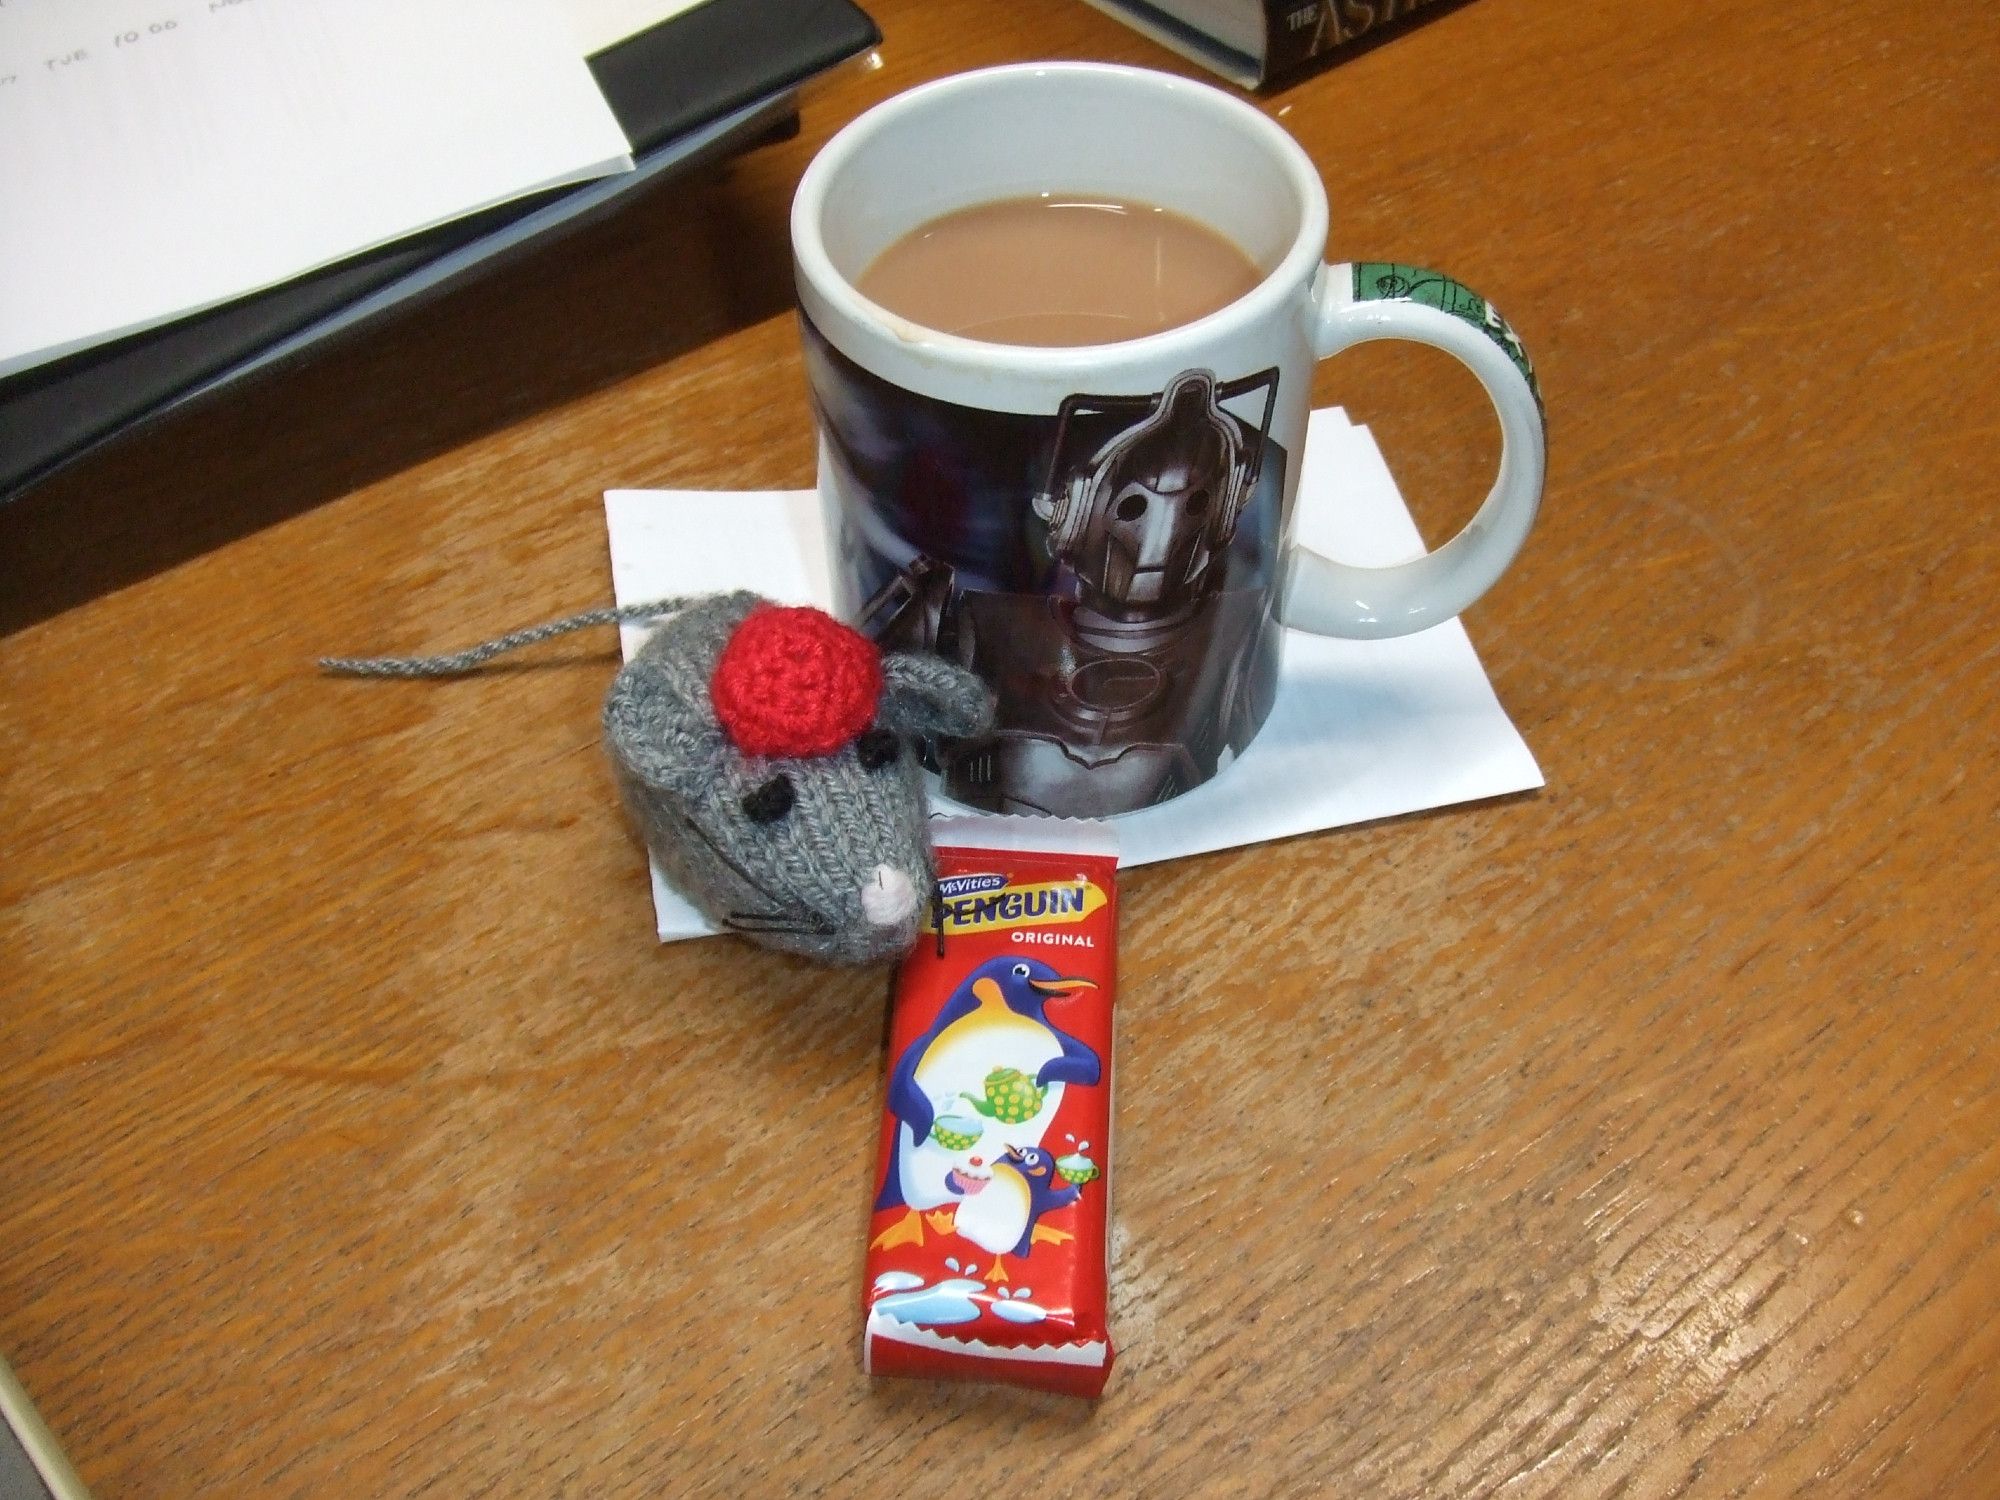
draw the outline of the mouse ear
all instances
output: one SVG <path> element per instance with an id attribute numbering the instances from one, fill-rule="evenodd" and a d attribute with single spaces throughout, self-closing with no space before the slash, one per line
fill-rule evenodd
<path id="1" fill-rule="evenodd" d="M 703 602 L 670 626 L 661 628 L 618 673 L 605 700 L 603 717 L 606 745 L 621 770 L 643 785 L 685 796 L 697 794 L 712 784 L 725 744 L 708 692 L 708 678 L 727 635 L 756 603 L 755 597 L 730 595 Z"/>
<path id="2" fill-rule="evenodd" d="M 619 673 L 605 701 L 603 719 L 606 746 L 619 768 L 642 785 L 682 796 L 693 794 L 712 781 L 715 764 L 722 750 L 722 735 L 704 699 L 682 693 L 655 661 L 637 658 Z"/>
<path id="3" fill-rule="evenodd" d="M 980 734 L 991 726 L 994 710 L 994 697 L 984 683 L 968 669 L 939 657 L 915 653 L 887 653 L 882 659 L 884 683 L 878 706 L 876 723 L 915 739 L 935 735 L 958 738 Z"/>

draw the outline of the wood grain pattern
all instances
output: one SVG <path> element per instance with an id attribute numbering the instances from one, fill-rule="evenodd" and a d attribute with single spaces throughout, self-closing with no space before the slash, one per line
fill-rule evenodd
<path id="1" fill-rule="evenodd" d="M 1546 518 L 1520 564 L 1469 621 L 1497 686 L 1549 773 L 1542 794 L 1136 872 L 1127 883 L 1115 1289 L 1122 1362 L 1104 1404 L 867 1382 L 857 1367 L 855 1301 L 880 1079 L 881 974 L 828 973 L 721 942 L 655 948 L 640 861 L 611 799 L 594 729 L 613 646 L 595 639 L 445 687 L 324 682 L 309 667 L 321 651 L 445 647 L 607 594 L 598 493 L 608 485 L 799 486 L 813 446 L 784 287 L 783 210 L 809 152 L 865 104 L 939 72 L 1040 54 L 1174 63 L 1074 0 L 882 0 L 883 69 L 845 73 L 810 99 L 802 136 L 273 387 L 242 414 L 185 424 L 70 481 L 79 496 L 211 501 L 199 556 L 0 640 L 0 1344 L 102 1496 L 839 1494 L 2000 1495 L 2000 1056 L 2000 776 L 1992 474 L 2000 13 L 1987 6 L 1478 1 L 1266 102 L 1321 163 L 1335 203 L 1335 252 L 1440 264 L 1496 297 L 1536 352 L 1554 424 Z M 1427 352 L 1365 349 L 1325 367 L 1318 393 L 1374 425 L 1429 534 L 1451 527 L 1480 493 L 1496 442 L 1467 378 Z M 9 535 L 12 605 L 35 619 L 98 543 L 49 513 Z"/>

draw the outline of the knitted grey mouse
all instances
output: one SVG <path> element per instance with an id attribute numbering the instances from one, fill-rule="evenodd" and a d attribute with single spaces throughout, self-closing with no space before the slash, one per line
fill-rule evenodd
<path id="1" fill-rule="evenodd" d="M 993 708 L 988 690 L 969 671 L 934 656 L 879 652 L 869 640 L 819 610 L 777 607 L 745 592 L 703 600 L 666 621 L 614 681 L 604 711 L 606 738 L 626 800 L 668 877 L 717 923 L 778 948 L 833 961 L 864 962 L 900 954 L 914 941 L 934 876 L 921 773 L 909 742 L 931 735 L 966 736 L 987 728 Z"/>
<path id="2" fill-rule="evenodd" d="M 453 676 L 507 650 L 590 624 L 661 618 L 662 623 L 612 683 L 604 708 L 605 738 L 625 801 L 670 882 L 719 925 L 764 945 L 829 961 L 862 963 L 901 955 L 917 935 L 934 876 L 923 783 L 911 743 L 932 735 L 967 736 L 987 728 L 994 704 L 986 687 L 970 672 L 936 657 L 879 651 L 867 638 L 816 609 L 777 606 L 747 591 L 581 614 L 441 658 L 326 659 L 326 670 L 381 676 Z"/>

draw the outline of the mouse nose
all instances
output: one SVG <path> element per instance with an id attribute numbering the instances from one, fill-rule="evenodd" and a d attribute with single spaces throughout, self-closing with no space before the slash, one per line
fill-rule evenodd
<path id="1" fill-rule="evenodd" d="M 889 865 L 879 865 L 863 883 L 860 896 L 863 913 L 870 924 L 881 927 L 894 928 L 907 923 L 917 910 L 918 896 L 914 884 L 905 873 Z"/>

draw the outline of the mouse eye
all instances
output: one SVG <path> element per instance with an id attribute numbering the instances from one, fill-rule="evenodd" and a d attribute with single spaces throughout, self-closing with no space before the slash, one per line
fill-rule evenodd
<path id="1" fill-rule="evenodd" d="M 868 770 L 876 770 L 894 763 L 901 752 L 901 741 L 894 731 L 877 727 L 863 732 L 856 741 L 857 756 L 862 767 Z"/>
<path id="2" fill-rule="evenodd" d="M 1026 978 L 1030 976 L 1031 972 L 1030 966 L 1025 963 L 1018 963 L 1012 967 L 1012 974 L 1019 978 Z"/>
<path id="3" fill-rule="evenodd" d="M 794 788 L 789 777 L 782 772 L 773 776 L 743 797 L 741 805 L 744 813 L 753 823 L 766 824 L 782 819 L 791 809 L 795 800 Z"/>

